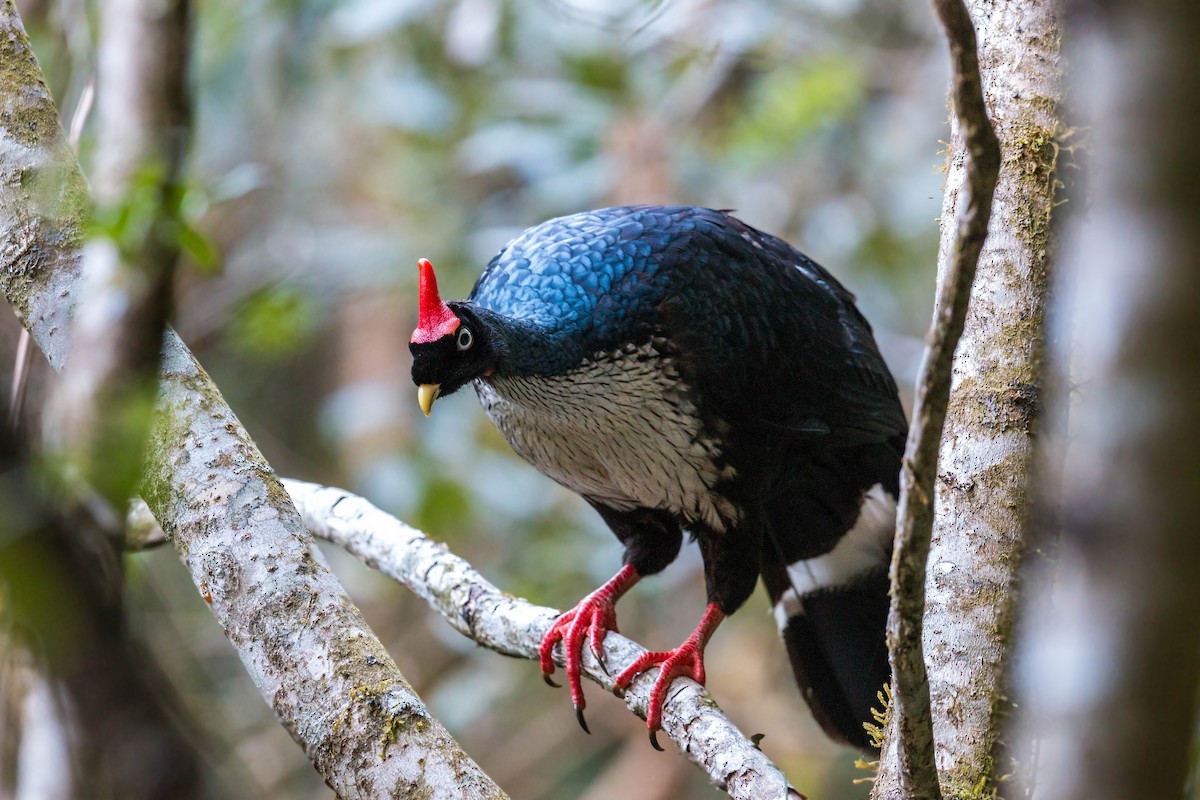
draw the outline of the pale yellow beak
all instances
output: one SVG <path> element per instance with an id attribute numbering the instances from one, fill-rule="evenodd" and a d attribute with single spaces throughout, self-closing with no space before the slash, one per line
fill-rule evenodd
<path id="1" fill-rule="evenodd" d="M 430 416 L 433 403 L 440 394 L 440 384 L 421 384 L 418 389 L 418 401 L 421 409 L 426 417 Z"/>

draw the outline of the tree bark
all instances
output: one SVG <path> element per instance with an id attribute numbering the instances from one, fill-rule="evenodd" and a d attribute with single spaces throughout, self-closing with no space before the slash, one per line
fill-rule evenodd
<path id="1" fill-rule="evenodd" d="M 991 797 L 1001 776 L 1013 770 L 1001 746 L 1005 718 L 1012 708 L 1006 683 L 1018 586 L 1017 575 L 1025 545 L 1030 503 L 1029 477 L 1041 403 L 1044 321 L 1054 243 L 1051 230 L 1060 136 L 1060 26 L 1055 3 L 1048 0 L 972 0 L 968 3 L 978 32 L 980 66 L 988 111 L 1000 140 L 1002 159 L 988 237 L 982 252 L 962 340 L 954 360 L 954 379 L 941 448 L 936 495 L 937 514 L 930 553 L 924 633 L 933 715 L 937 765 L 944 792 L 948 797 Z M 957 119 L 953 117 L 938 273 L 944 272 L 966 174 L 966 147 Z"/>
<path id="2" fill-rule="evenodd" d="M 398 581 L 440 613 L 450 625 L 476 643 L 501 654 L 535 660 L 544 635 L 561 612 L 529 603 L 499 590 L 448 548 L 356 495 L 339 489 L 287 478 L 281 479 L 309 530 L 320 539 L 343 548 L 370 567 Z M 772 800 L 802 797 L 789 786 L 781 770 L 726 717 L 703 686 L 682 678 L 664 707 L 663 730 L 688 758 L 704 771 L 712 783 L 736 800 Z M 603 642 L 603 659 L 597 659 L 587 647 L 582 655 L 583 673 L 611 693 L 615 677 L 647 651 L 618 633 L 610 633 Z M 146 504 L 136 501 L 130 509 L 127 528 L 130 550 L 162 545 L 168 540 Z M 623 694 L 630 711 L 644 719 L 648 708 L 651 676 L 642 676 Z M 564 663 L 560 646 L 554 653 L 561 667 Z"/>
<path id="3" fill-rule="evenodd" d="M 988 232 L 1001 155 L 999 145 L 985 106 L 976 33 L 967 9 L 961 0 L 934 0 L 933 4 L 947 36 L 951 59 L 953 117 L 962 133 L 963 159 L 961 198 L 943 230 L 943 245 L 934 315 L 916 388 L 912 424 L 907 440 L 900 481 L 896 535 L 890 571 L 891 604 L 887 624 L 887 643 L 892 672 L 889 718 L 872 797 L 876 799 L 941 800 L 941 782 L 936 768 L 929 679 L 925 663 L 923 633 L 929 556 L 935 515 L 936 479 L 956 349 L 963 332 L 978 265 Z"/>
<path id="4" fill-rule="evenodd" d="M 1066 237 L 1063 292 L 1073 314 L 1076 352 L 1069 357 L 1076 389 L 1062 487 L 1058 576 L 1040 575 L 1025 606 L 1030 623 L 1021 643 L 1020 700 L 1041 718 L 1024 721 L 1026 738 L 1041 737 L 1036 796 L 1056 800 L 1185 797 L 1200 669 L 1200 592 L 1196 500 L 1200 479 L 1200 326 L 1200 273 L 1195 266 L 1200 248 L 1200 154 L 1195 143 L 1200 124 L 1200 50 L 1200 11 L 1193 3 L 1112 1 L 1101 5 L 1078 4 L 1072 11 L 1073 104 L 1078 105 L 1088 138 L 1087 209 L 1073 216 Z"/>
<path id="5" fill-rule="evenodd" d="M 256 685 L 333 789 L 343 798 L 421 797 L 494 798 L 505 797 L 426 710 L 335 578 L 311 557 L 311 539 L 270 468 L 205 373 L 173 331 L 164 336 L 158 422 L 150 445 L 144 494 L 173 540 L 201 593 L 236 648 Z M 53 366 L 61 369 L 68 357 L 70 327 L 80 290 L 79 257 L 88 201 L 87 188 L 59 126 L 57 115 L 11 0 L 6 0 L 0 14 L 0 206 L 0 286 Z"/>
<path id="6" fill-rule="evenodd" d="M 536 660 L 541 640 L 560 612 L 537 606 L 499 591 L 466 562 L 435 542 L 359 497 L 337 489 L 286 479 L 284 483 L 310 529 L 320 537 L 342 547 L 421 596 L 455 628 L 479 644 L 501 653 Z M 782 772 L 723 714 L 705 688 L 688 679 L 679 679 L 664 709 L 663 730 L 679 747 L 681 752 L 700 767 L 713 784 L 737 800 L 796 797 Z M 612 693 L 616 677 L 646 650 L 618 634 L 610 632 L 603 644 L 604 661 L 596 659 L 588 647 L 583 652 L 584 673 Z M 628 708 L 644 720 L 647 712 L 653 673 L 637 678 L 623 695 Z M 555 652 L 561 666 L 561 647 Z"/>

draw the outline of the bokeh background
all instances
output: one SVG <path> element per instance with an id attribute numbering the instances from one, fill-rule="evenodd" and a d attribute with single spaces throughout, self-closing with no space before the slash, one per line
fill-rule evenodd
<path id="1" fill-rule="evenodd" d="M 439 402 L 432 419 L 421 418 L 408 372 L 407 340 L 415 321 L 415 259 L 432 259 L 445 297 L 462 297 L 493 253 L 524 228 L 550 217 L 609 204 L 675 202 L 733 209 L 747 222 L 791 241 L 834 272 L 858 296 L 907 399 L 932 305 L 948 69 L 931 14 L 926 5 L 861 0 L 197 0 L 192 78 L 197 108 L 187 211 L 217 256 L 184 266 L 174 322 L 279 473 L 346 487 L 450 544 L 500 587 L 541 604 L 567 608 L 618 568 L 621 549 L 588 506 L 514 457 L 468 391 Z M 327 557 L 422 698 L 488 772 L 517 799 L 721 797 L 682 757 L 651 751 L 642 723 L 589 683 L 591 738 L 578 729 L 566 693 L 545 688 L 534 663 L 508 659 L 473 646 L 400 588 L 337 551 Z M 131 556 L 130 608 L 135 628 L 158 656 L 230 798 L 328 798 L 332 795 L 261 699 L 172 551 Z M 716 635 L 708 654 L 709 688 L 745 732 L 766 734 L 762 746 L 803 792 L 830 800 L 867 797 L 856 753 L 829 743 L 815 726 L 793 682 L 763 596 L 757 596 Z M 95 6 L 86 0 L 25 0 L 18 3 L 67 124 L 94 70 Z M 653 649 L 674 646 L 689 633 L 705 603 L 699 555 L 689 547 L 677 563 L 621 601 L 622 630 Z M 3 349 L 15 348 L 17 325 L 4 317 Z M 90 165 L 90 128 L 85 128 L 80 159 Z"/>

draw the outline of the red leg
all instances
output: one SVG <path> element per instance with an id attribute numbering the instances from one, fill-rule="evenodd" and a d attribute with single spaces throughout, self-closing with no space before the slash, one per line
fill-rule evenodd
<path id="1" fill-rule="evenodd" d="M 583 599 L 571 610 L 559 617 L 541 642 L 539 652 L 542 672 L 547 684 L 557 686 L 549 677 L 556 671 L 552 656 L 554 645 L 563 641 L 567 677 L 576 716 L 585 732 L 589 732 L 582 712 L 586 705 L 581 682 L 581 655 L 585 637 L 589 640 L 594 654 L 600 659 L 603 639 L 609 630 L 617 632 L 615 602 L 641 578 L 632 566 L 626 565 L 611 579 L 598 589 Z"/>
<path id="2" fill-rule="evenodd" d="M 710 603 L 697 627 L 684 643 L 673 651 L 649 652 L 644 654 L 617 677 L 615 684 L 618 689 L 626 689 L 634 678 L 651 667 L 661 664 L 661 670 L 651 691 L 647 720 L 651 743 L 657 750 L 662 750 L 657 742 L 655 733 L 661 728 L 662 712 L 669 686 L 676 677 L 685 676 L 692 678 L 703 686 L 705 682 L 705 670 L 703 660 L 703 651 L 714 631 L 725 617 L 715 603 Z"/>

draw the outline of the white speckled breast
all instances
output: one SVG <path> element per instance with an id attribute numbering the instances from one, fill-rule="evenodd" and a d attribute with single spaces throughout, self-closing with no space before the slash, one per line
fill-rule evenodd
<path id="1" fill-rule="evenodd" d="M 719 444 L 703 435 L 695 407 L 685 393 L 671 362 L 646 346 L 641 349 L 601 354 L 564 376 L 489 378 L 474 382 L 485 411 L 516 452 L 549 477 L 580 494 L 620 511 L 644 507 L 667 509 L 720 532 L 737 517 L 736 508 L 712 491 L 720 479 L 732 477 L 732 467 L 718 468 Z"/>

